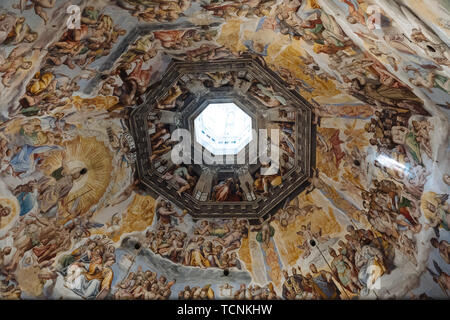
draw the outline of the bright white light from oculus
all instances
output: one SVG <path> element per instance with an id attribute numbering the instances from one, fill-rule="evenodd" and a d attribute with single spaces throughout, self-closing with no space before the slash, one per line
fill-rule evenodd
<path id="1" fill-rule="evenodd" d="M 233 103 L 211 103 L 206 107 L 194 121 L 195 135 L 197 142 L 203 146 L 214 155 L 232 155 L 236 154 L 244 148 L 252 139 L 252 120 L 246 113 Z"/>

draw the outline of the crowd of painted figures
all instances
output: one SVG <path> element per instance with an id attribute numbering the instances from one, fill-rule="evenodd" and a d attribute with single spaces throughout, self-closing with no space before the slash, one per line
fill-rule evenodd
<path id="1" fill-rule="evenodd" d="M 92 239 L 88 239 L 81 245 L 73 250 L 70 254 L 62 256 L 59 261 L 60 269 L 57 271 L 65 277 L 65 286 L 81 297 L 87 299 L 97 298 L 98 299 L 105 298 L 110 292 L 113 279 L 114 273 L 111 267 L 116 261 L 115 248 L 111 240 L 104 236 L 96 236 Z"/>
<path id="2" fill-rule="evenodd" d="M 136 272 L 131 272 L 117 285 L 118 289 L 114 294 L 114 298 L 118 300 L 124 300 L 128 299 L 139 300 L 167 300 L 171 294 L 171 288 L 174 284 L 176 280 L 168 281 L 162 274 L 158 277 L 157 273 L 150 270 L 143 271 L 139 266 Z"/>
<path id="3" fill-rule="evenodd" d="M 193 234 L 188 234 L 176 226 L 183 223 L 183 213 L 178 213 L 177 211 L 169 201 L 161 200 L 157 205 L 156 212 L 158 220 L 158 228 L 154 231 L 147 231 L 145 237 L 146 244 L 150 250 L 174 262 L 189 266 L 194 266 L 203 268 L 214 267 L 225 269 L 235 268 L 241 269 L 241 263 L 237 256 L 236 250 L 240 248 L 242 237 L 247 237 L 248 227 L 246 220 L 234 220 L 221 223 L 203 220 L 194 229 Z"/>
<path id="4" fill-rule="evenodd" d="M 258 285 L 251 285 L 247 286 L 244 282 L 239 286 L 237 290 L 233 291 L 233 287 L 226 283 L 221 288 L 221 298 L 225 299 L 244 300 L 275 300 L 280 299 L 277 295 L 271 282 L 262 287 Z M 187 285 L 178 295 L 178 299 L 183 300 L 211 300 L 215 299 L 215 294 L 210 285 L 207 285 L 202 287 L 196 286 L 191 288 Z"/>
<path id="5" fill-rule="evenodd" d="M 80 29 L 65 29 L 67 1 L 43 0 L 7 1 L 0 3 L 0 299 L 55 298 L 109 299 L 219 299 L 215 286 L 188 282 L 172 293 L 175 282 L 155 267 L 130 268 L 124 276 L 118 258 L 124 236 L 142 234 L 142 250 L 184 270 L 248 272 L 252 282 L 222 286 L 229 294 L 219 296 L 237 299 L 351 299 L 374 291 L 382 298 L 447 298 L 450 292 L 449 195 L 450 176 L 446 154 L 448 147 L 449 68 L 450 64 L 448 6 L 445 1 L 330 0 L 174 1 L 115 0 L 100 8 L 94 0 L 81 7 Z M 135 106 L 141 104 L 148 88 L 159 81 L 170 61 L 202 61 L 240 57 L 246 52 L 283 78 L 288 89 L 297 91 L 313 105 L 317 127 L 317 163 L 302 199 L 308 199 L 308 204 L 288 203 L 271 217 L 252 227 L 246 220 L 204 220 L 194 221 L 168 200 L 154 199 L 140 190 L 134 178 L 135 147 L 124 121 Z M 277 114 L 267 123 L 281 130 L 280 172 L 268 176 L 253 172 L 253 190 L 257 197 L 267 196 L 290 168 L 296 141 L 290 108 L 278 89 L 233 73 L 219 72 L 179 79 L 156 104 L 147 121 L 152 151 L 151 161 L 163 178 L 173 184 L 180 195 L 193 192 L 200 177 L 196 166 L 174 165 L 169 161 L 175 120 L 170 114 L 182 110 L 192 91 L 227 86 L 254 99 L 269 114 Z M 243 201 L 240 179 L 231 176 L 216 178 L 209 193 L 213 201 Z M 333 230 L 322 220 L 311 220 L 327 209 L 340 217 Z M 137 23 L 151 31 L 135 35 Z M 413 275 L 406 281 L 397 281 L 405 274 Z M 377 281 L 382 281 L 382 290 L 375 289 Z M 135 210 L 142 197 L 147 202 Z"/>
<path id="6" fill-rule="evenodd" d="M 394 247 L 385 234 L 370 230 L 364 229 L 358 229 L 349 224 L 344 240 L 339 240 L 337 249 L 329 247 L 329 254 L 331 258 L 328 262 L 329 270 L 318 270 L 314 263 L 309 264 L 309 271 L 303 273 L 301 269 L 292 268 L 292 275 L 289 275 L 288 271 L 283 271 L 285 279 L 283 287 L 283 296 L 287 299 L 340 299 L 348 297 L 349 294 L 360 294 L 362 290 L 368 291 L 375 286 L 375 283 L 382 275 L 390 273 L 394 267 Z"/>
<path id="7" fill-rule="evenodd" d="M 342 86 L 350 93 L 372 104 L 399 108 L 425 114 L 422 101 L 404 84 L 383 65 L 383 59 L 387 60 L 389 67 L 397 71 L 402 69 L 398 66 L 404 55 L 416 54 L 431 62 L 416 66 L 412 64 L 406 65 L 403 71 L 414 75 L 410 83 L 429 93 L 436 89 L 448 93 L 449 82 L 441 66 L 450 64 L 445 43 L 428 27 L 414 16 L 408 8 L 394 4 L 387 8 L 394 16 L 389 18 L 386 13 L 380 12 L 379 22 L 365 12 L 369 5 L 363 1 L 343 1 L 348 7 L 348 24 L 357 26 L 354 36 L 368 44 L 368 53 L 358 49 L 351 35 L 345 33 L 335 18 L 320 7 L 316 0 L 296 0 L 279 4 L 274 8 L 275 1 L 240 2 L 202 6 L 202 11 L 223 17 L 267 18 L 262 28 L 276 30 L 297 40 L 301 39 L 311 47 L 312 53 L 303 57 L 307 74 L 313 77 L 332 78 L 340 77 L 343 82 Z M 92 77 L 94 73 L 88 67 L 93 61 L 109 54 L 119 37 L 124 35 L 125 30 L 115 26 L 112 18 L 93 6 L 88 6 L 82 10 L 80 29 L 70 29 L 46 49 L 45 62 L 28 86 L 27 92 L 21 101 L 23 114 L 38 113 L 64 103 L 77 89 L 77 80 Z M 142 69 L 142 64 L 154 58 L 161 51 L 168 51 L 177 57 L 181 49 L 190 49 L 181 55 L 189 60 L 204 59 L 210 60 L 233 55 L 227 48 L 213 44 L 218 30 L 204 31 L 194 27 L 189 29 L 159 30 L 138 39 L 121 58 L 120 63 L 102 85 L 102 94 L 113 94 L 119 97 L 122 105 L 133 106 L 149 84 L 153 68 Z M 122 8 L 130 11 L 132 15 L 147 22 L 156 21 L 172 21 L 183 16 L 183 10 L 191 6 L 191 1 L 166 1 L 142 4 L 138 1 L 119 0 L 117 4 Z M 0 38 L 4 44 L 34 43 L 40 35 L 31 29 L 23 18 L 11 13 L 5 13 L 0 16 L 5 35 Z M 20 50 L 13 50 L 1 66 L 3 84 L 7 86 L 18 71 L 31 69 L 33 62 Z M 254 86 L 250 89 L 265 106 L 272 107 L 284 104 L 267 87 L 263 90 Z M 78 66 L 84 71 L 72 79 L 56 75 L 52 70 L 63 64 L 72 69 Z M 43 8 L 53 8 L 55 3 L 47 0 L 32 2 L 44 21 L 48 20 Z M 260 56 L 267 56 L 267 45 L 250 40 L 249 51 Z M 323 72 L 313 57 L 325 53 L 329 58 L 328 65 L 332 73 L 327 74 Z M 397 16 L 403 18 L 410 30 L 407 34 L 400 32 L 402 28 L 393 21 Z M 392 54 L 383 46 L 377 46 L 379 42 L 392 47 Z M 382 37 L 376 30 L 386 28 Z M 38 6 L 37 2 L 46 2 L 45 7 Z M 289 71 L 281 68 L 280 72 L 286 75 Z M 295 81 L 292 85 L 297 86 L 302 82 Z"/>
<path id="8" fill-rule="evenodd" d="M 10 113 L 15 114 L 20 113 L 27 116 L 40 115 L 50 112 L 56 108 L 67 105 L 74 92 L 80 89 L 77 81 L 90 79 L 95 75 L 95 71 L 88 66 L 97 59 L 108 55 L 120 36 L 125 35 L 125 30 L 115 26 L 111 17 L 100 13 L 99 9 L 90 6 L 85 8 L 81 14 L 81 24 L 80 29 L 67 29 L 59 39 L 45 48 L 34 48 L 46 52 L 39 69 L 28 83 L 25 94 L 19 99 L 19 108 L 10 109 Z M 8 56 L 9 63 L 4 67 L 8 68 L 3 76 L 4 82 L 16 73 L 19 68 L 26 70 L 32 69 L 32 62 L 27 60 L 14 49 Z M 61 65 L 66 66 L 70 69 L 80 70 L 76 76 L 72 77 L 59 71 Z"/>

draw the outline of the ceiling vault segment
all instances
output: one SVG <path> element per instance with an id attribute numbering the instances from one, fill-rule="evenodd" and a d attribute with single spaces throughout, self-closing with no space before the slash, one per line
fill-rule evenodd
<path id="1" fill-rule="evenodd" d="M 228 59 L 205 62 L 172 62 L 158 85 L 149 89 L 144 98 L 144 102 L 132 111 L 129 118 L 129 126 L 136 143 L 137 157 L 136 175 L 142 187 L 154 195 L 164 194 L 166 198 L 185 210 L 195 218 L 246 218 L 253 220 L 270 215 L 278 210 L 288 200 L 293 198 L 307 187 L 315 164 L 315 126 L 313 122 L 312 106 L 296 92 L 288 89 L 286 84 L 273 72 L 269 70 L 259 61 L 249 57 L 235 59 Z M 207 195 L 184 193 L 180 196 L 177 192 L 177 186 L 163 178 L 170 166 L 170 156 L 165 156 L 169 163 L 164 167 L 152 160 L 152 144 L 149 134 L 149 116 L 162 111 L 159 107 L 161 101 L 167 98 L 174 89 L 179 87 L 188 88 L 184 97 L 175 111 L 170 111 L 175 120 L 170 125 L 171 131 L 181 127 L 194 132 L 193 121 L 209 103 L 226 102 L 233 102 L 251 116 L 253 129 L 268 129 L 270 125 L 266 115 L 287 110 L 293 115 L 291 122 L 295 152 L 289 157 L 285 155 L 291 165 L 279 175 L 281 182 L 271 188 L 270 194 L 263 196 L 255 196 L 251 186 L 244 190 L 250 194 L 244 201 L 230 201 L 222 202 L 206 199 Z M 201 175 L 210 171 L 217 176 L 241 172 L 254 174 L 262 164 L 258 161 L 256 165 L 249 163 L 242 165 L 202 165 L 194 164 L 194 170 Z M 220 74 L 232 74 L 236 80 L 233 86 L 217 86 L 207 87 L 194 85 L 203 75 Z M 268 108 L 255 98 L 253 86 L 260 86 L 257 88 L 269 88 L 283 104 L 276 108 Z"/>

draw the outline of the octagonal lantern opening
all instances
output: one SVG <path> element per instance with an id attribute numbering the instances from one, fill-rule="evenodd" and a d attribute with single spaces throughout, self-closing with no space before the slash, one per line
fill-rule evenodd
<path id="1" fill-rule="evenodd" d="M 214 155 L 236 155 L 252 141 L 252 118 L 234 103 L 209 103 L 206 107 L 194 120 L 195 135 L 196 141 Z"/>

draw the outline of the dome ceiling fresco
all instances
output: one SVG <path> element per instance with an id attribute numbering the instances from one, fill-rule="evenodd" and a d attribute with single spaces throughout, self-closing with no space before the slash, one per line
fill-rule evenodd
<path id="1" fill-rule="evenodd" d="M 219 60 L 212 62 L 187 62 L 170 64 L 167 73 L 163 75 L 161 84 L 146 94 L 145 101 L 131 113 L 129 126 L 136 142 L 137 175 L 142 187 L 157 197 L 161 194 L 194 217 L 265 218 L 274 213 L 285 202 L 294 197 L 308 185 L 315 144 L 311 143 L 316 130 L 312 124 L 311 106 L 299 96 L 281 86 L 279 77 L 266 71 L 257 60 L 244 58 Z M 236 139 L 243 139 L 233 147 L 233 141 L 213 141 L 217 136 L 213 133 L 231 126 L 239 127 Z M 209 120 L 221 122 L 205 129 L 198 142 L 198 126 Z M 216 154 L 209 148 L 219 146 L 219 142 L 230 142 L 231 148 L 219 148 Z M 278 107 L 260 106 L 264 96 Z M 235 119 L 232 124 L 227 122 L 230 115 L 237 117 L 242 116 L 243 120 Z M 179 98 L 184 91 L 183 99 Z M 223 118 L 216 120 L 217 115 Z"/>
<path id="2" fill-rule="evenodd" d="M 446 0 L 275 0 L 235 1 L 209 0 L 101 0 L 97 1 L 4 0 L 0 4 L 0 299 L 434 299 L 448 299 L 450 293 L 449 224 L 450 164 L 448 154 L 450 91 L 450 6 Z M 247 117 L 247 124 L 217 113 L 223 128 L 242 130 L 233 136 L 246 141 L 227 156 L 199 144 L 194 131 L 209 106 L 233 103 Z M 203 132 L 208 139 L 217 139 L 210 131 L 222 128 L 212 125 Z M 280 148 L 268 158 L 260 149 L 274 151 L 277 144 Z M 259 136 L 259 130 L 268 132 L 266 140 Z M 185 163 L 174 161 L 182 155 Z"/>

